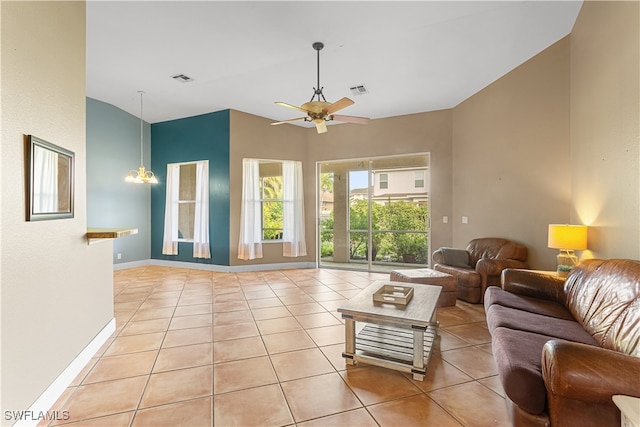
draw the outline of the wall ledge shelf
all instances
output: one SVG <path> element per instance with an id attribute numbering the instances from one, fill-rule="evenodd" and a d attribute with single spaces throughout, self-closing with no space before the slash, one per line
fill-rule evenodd
<path id="1" fill-rule="evenodd" d="M 91 227 L 87 229 L 86 237 L 89 245 L 106 241 L 108 241 L 108 239 L 112 239 L 124 237 L 136 234 L 138 234 L 138 228 L 97 228 Z"/>

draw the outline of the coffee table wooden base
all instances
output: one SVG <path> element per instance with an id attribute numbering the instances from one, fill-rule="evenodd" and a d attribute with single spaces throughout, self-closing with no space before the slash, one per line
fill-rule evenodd
<path id="1" fill-rule="evenodd" d="M 343 356 L 348 364 L 354 364 L 360 361 L 370 364 L 411 373 L 416 380 L 423 380 L 438 329 L 437 314 L 437 302 L 442 290 L 440 286 L 402 284 L 413 288 L 413 299 L 405 305 L 381 303 L 373 299 L 373 295 L 383 286 L 393 286 L 396 282 L 376 281 L 338 308 L 345 322 L 345 349 Z M 360 322 L 363 327 L 356 336 L 356 322 Z"/>
<path id="2" fill-rule="evenodd" d="M 423 381 L 425 375 L 432 348 L 437 335 L 438 323 L 434 312 L 432 322 L 427 328 L 413 325 L 411 329 L 398 327 L 387 323 L 383 325 L 377 324 L 368 324 L 356 335 L 355 319 L 347 314 L 342 316 L 345 321 L 345 350 L 342 354 L 348 364 L 354 365 L 359 361 L 373 365 L 393 369 L 413 374 L 413 379 Z"/>

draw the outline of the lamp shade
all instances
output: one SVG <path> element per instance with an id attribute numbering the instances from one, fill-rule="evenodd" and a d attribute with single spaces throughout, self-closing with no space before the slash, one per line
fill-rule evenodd
<path id="1" fill-rule="evenodd" d="M 553 224 L 549 224 L 548 229 L 548 248 L 562 249 L 583 250 L 587 249 L 587 226 L 583 225 L 573 225 Z"/>

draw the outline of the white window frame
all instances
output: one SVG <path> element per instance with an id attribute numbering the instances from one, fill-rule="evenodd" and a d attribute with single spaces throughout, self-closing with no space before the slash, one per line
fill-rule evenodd
<path id="1" fill-rule="evenodd" d="M 162 255 L 177 255 L 179 242 L 193 244 L 193 258 L 211 258 L 209 227 L 209 185 L 208 174 L 209 160 L 167 163 L 167 187 L 165 205 L 165 213 Z M 180 169 L 183 165 L 196 165 L 196 177 L 194 182 L 195 188 L 194 213 L 195 211 L 193 237 L 189 239 L 178 237 L 179 227 L 179 206 L 192 201 L 183 200 L 179 199 Z M 176 173 L 170 173 L 170 169 L 178 166 L 177 179 L 169 179 Z M 208 177 L 200 177 L 201 173 Z M 201 217 L 197 218 L 200 213 Z"/>
<path id="2" fill-rule="evenodd" d="M 196 201 L 195 199 L 191 200 L 181 200 L 178 191 L 178 202 L 177 200 L 178 205 L 191 204 L 195 207 Z M 194 238 L 187 239 L 189 238 L 182 238 L 178 237 L 177 241 L 181 242 L 194 243 Z M 197 165 L 197 162 L 183 162 L 178 164 L 180 168 L 187 165 Z M 177 224 L 175 225 L 179 227 L 180 222 L 178 217 Z M 195 187 L 196 183 L 194 179 L 194 189 L 193 193 L 195 194 Z M 180 209 L 178 209 L 178 214 L 180 214 Z"/>
<path id="3" fill-rule="evenodd" d="M 280 242 L 283 247 L 283 257 L 301 257 L 307 255 L 305 235 L 304 194 L 303 174 L 301 161 L 287 160 L 268 160 L 243 158 L 243 182 L 239 240 L 238 245 L 238 258 L 244 260 L 250 260 L 263 257 L 262 244 L 268 242 Z M 281 240 L 263 240 L 263 206 L 264 198 L 259 189 L 261 177 L 259 167 L 261 163 L 282 163 L 283 199 L 283 236 Z"/>
<path id="4" fill-rule="evenodd" d="M 265 197 L 264 186 L 265 188 L 264 182 L 265 178 L 278 177 L 283 181 L 282 173 L 279 175 L 274 175 L 260 176 L 261 188 L 261 197 L 259 200 L 260 204 L 261 226 L 261 239 L 262 243 L 275 243 L 282 242 L 282 236 L 284 225 L 284 217 L 282 220 L 282 227 L 279 228 L 280 232 L 280 239 L 265 239 L 265 230 L 276 230 L 273 228 L 266 228 L 265 225 L 264 211 L 265 203 L 275 203 L 273 202 L 281 203 L 284 210 L 284 198 L 275 198 L 273 199 Z M 282 161 L 260 161 L 260 164 L 267 163 L 282 163 Z"/>

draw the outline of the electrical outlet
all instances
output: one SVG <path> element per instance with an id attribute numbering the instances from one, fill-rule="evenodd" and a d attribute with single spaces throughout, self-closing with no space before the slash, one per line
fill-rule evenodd
<path id="1" fill-rule="evenodd" d="M 122 255 L 121 253 L 117 253 L 117 258 L 118 260 L 122 259 Z"/>
<path id="2" fill-rule="evenodd" d="M 463 224 L 467 224 L 468 222 L 468 217 L 466 216 L 462 216 L 462 222 Z"/>
<path id="3" fill-rule="evenodd" d="M 444 224 L 446 224 L 450 221 L 449 220 L 448 216 L 443 216 L 443 219 L 442 220 Z"/>

